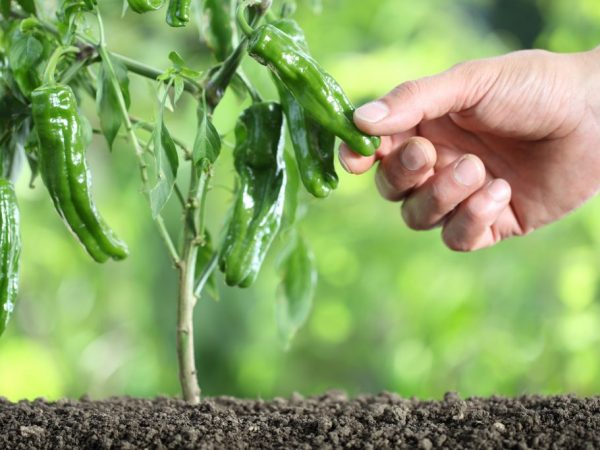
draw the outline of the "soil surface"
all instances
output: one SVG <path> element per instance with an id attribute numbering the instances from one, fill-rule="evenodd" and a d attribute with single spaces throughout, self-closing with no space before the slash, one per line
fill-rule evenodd
<path id="1" fill-rule="evenodd" d="M 420 401 L 386 393 L 349 399 L 343 393 L 331 392 L 319 397 L 305 398 L 296 394 L 289 399 L 259 400 L 241 400 L 227 397 L 207 398 L 198 406 L 187 405 L 180 400 L 161 398 L 151 400 L 118 398 L 96 401 L 86 399 L 49 402 L 41 400 L 12 403 L 0 397 L 0 449 L 65 449 L 69 448 L 118 449 L 150 448 L 155 449 L 215 448 L 232 449 L 286 448 L 303 449 L 315 448 L 330 449 L 338 448 L 377 449 L 391 448 L 432 449 L 442 448 L 453 449 L 600 449 L 600 397 L 580 398 L 573 396 L 540 397 L 530 396 L 509 399 L 497 397 L 461 399 L 456 394 L 448 393 L 442 401 Z"/>

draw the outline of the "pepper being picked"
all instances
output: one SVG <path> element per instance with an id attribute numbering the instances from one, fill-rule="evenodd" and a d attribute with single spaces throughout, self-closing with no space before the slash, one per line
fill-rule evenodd
<path id="1" fill-rule="evenodd" d="M 281 103 L 285 113 L 297 163 L 303 185 L 309 193 L 318 198 L 326 198 L 338 185 L 338 177 L 335 171 L 334 160 L 335 135 L 326 129 L 310 116 L 278 78 L 273 74 L 274 82 L 278 90 Z M 294 20 L 282 19 L 271 24 L 284 32 L 308 53 L 308 48 L 303 32 Z"/>
<path id="2" fill-rule="evenodd" d="M 271 24 L 262 25 L 254 30 L 248 24 L 244 16 L 244 8 L 238 8 L 238 20 L 242 29 L 249 39 L 248 51 L 250 55 L 260 63 L 267 66 L 292 94 L 308 114 L 326 129 L 347 143 L 351 149 L 364 156 L 372 156 L 380 145 L 380 138 L 367 135 L 359 130 L 352 121 L 355 108 L 335 79 L 330 75 L 290 36 Z"/>
<path id="3" fill-rule="evenodd" d="M 44 85 L 34 90 L 32 94 L 32 113 L 34 126 L 38 137 L 38 147 L 39 169 L 42 179 L 48 190 L 56 209 L 70 229 L 83 245 L 92 258 L 98 262 L 104 262 L 110 258 L 117 260 L 123 259 L 129 254 L 126 245 L 118 239 L 99 214 L 91 196 L 91 176 L 87 166 L 85 155 L 87 144 L 84 119 L 78 110 L 75 95 L 69 86 L 56 83 L 53 76 L 57 61 L 65 51 L 59 48 L 50 59 L 44 77 Z"/>
<path id="4" fill-rule="evenodd" d="M 13 186 L 8 180 L 0 177 L 0 336 L 3 333 L 9 320 L 14 308 L 18 287 L 19 262 L 21 249 L 21 242 L 19 228 L 19 212 L 16 198 Z"/>
<path id="5" fill-rule="evenodd" d="M 255 281 L 265 257 L 280 228 L 284 208 L 285 190 L 287 179 L 283 155 L 284 145 L 284 123 L 282 110 L 279 104 L 269 102 L 253 104 L 241 114 L 235 127 L 236 145 L 234 151 L 234 164 L 239 182 L 235 201 L 219 257 L 219 267 L 224 274 L 226 283 L 231 286 L 248 287 Z"/>

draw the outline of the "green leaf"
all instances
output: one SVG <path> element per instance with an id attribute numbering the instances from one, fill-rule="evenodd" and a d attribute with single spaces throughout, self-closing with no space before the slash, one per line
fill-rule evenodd
<path id="1" fill-rule="evenodd" d="M 160 178 L 156 183 L 150 190 L 149 195 L 151 207 L 151 211 L 153 219 L 156 219 L 160 214 L 165 205 L 168 201 L 170 197 L 172 190 L 172 184 L 168 182 L 168 180 L 164 178 Z"/>
<path id="2" fill-rule="evenodd" d="M 151 206 L 153 218 L 158 216 L 170 198 L 177 175 L 179 163 L 178 153 L 173 139 L 164 122 L 164 111 L 170 85 L 165 88 L 158 108 L 156 124 L 152 137 L 157 177 L 158 179 L 156 185 L 151 189 L 150 194 Z"/>
<path id="3" fill-rule="evenodd" d="M 198 129 L 192 151 L 192 155 L 194 163 L 201 166 L 207 165 L 212 165 L 217 160 L 220 153 L 221 145 L 221 140 L 217 130 L 212 123 L 206 109 L 205 105 L 200 104 L 198 110 Z"/>
<path id="4" fill-rule="evenodd" d="M 205 230 L 205 238 L 204 236 L 205 245 L 199 248 L 196 262 L 195 273 L 195 285 L 197 285 L 198 281 L 214 254 L 214 249 L 211 237 L 209 232 Z M 213 270 L 204 287 L 202 293 L 208 295 L 215 301 L 219 301 L 220 299 L 219 291 L 217 285 L 217 279 L 216 270 Z"/>
<path id="5" fill-rule="evenodd" d="M 171 61 L 175 68 L 180 69 L 184 67 L 185 66 L 185 62 L 181 56 L 175 51 L 171 51 L 168 56 L 169 60 Z"/>
<path id="6" fill-rule="evenodd" d="M 305 240 L 297 234 L 286 250 L 279 266 L 281 280 L 276 308 L 276 317 L 280 335 L 287 345 L 307 320 L 312 307 L 313 300 L 317 279 L 314 257 Z"/>
<path id="7" fill-rule="evenodd" d="M 10 17 L 10 12 L 11 0 L 0 0 L 0 13 L 6 18 Z"/>
<path id="8" fill-rule="evenodd" d="M 284 206 L 284 210 L 282 220 L 281 233 L 283 234 L 293 227 L 297 220 L 297 216 L 299 200 L 300 184 L 300 179 L 296 162 L 294 156 L 287 150 L 284 155 L 287 175 L 287 181 Z"/>
<path id="9" fill-rule="evenodd" d="M 36 65 L 42 57 L 44 49 L 42 44 L 38 39 L 31 35 L 22 35 L 22 37 L 16 40 L 10 48 L 9 53 L 9 63 L 13 71 L 28 70 Z"/>
<path id="10" fill-rule="evenodd" d="M 21 7 L 24 11 L 30 14 L 34 14 L 36 13 L 36 9 L 34 0 L 17 0 L 17 2 Z"/>
<path id="11" fill-rule="evenodd" d="M 120 88 L 128 110 L 130 104 L 128 71 L 124 65 L 119 61 L 109 56 L 111 62 L 103 60 L 98 75 L 98 87 L 96 97 L 97 112 L 100 120 L 101 129 L 111 149 L 123 121 L 117 93 L 113 79 L 114 76 Z M 114 75 L 110 68 L 111 64 L 114 71 Z"/>
<path id="12" fill-rule="evenodd" d="M 180 98 L 183 93 L 184 89 L 184 79 L 180 76 L 175 76 L 173 82 L 174 80 L 174 89 L 173 104 L 176 104 Z"/>

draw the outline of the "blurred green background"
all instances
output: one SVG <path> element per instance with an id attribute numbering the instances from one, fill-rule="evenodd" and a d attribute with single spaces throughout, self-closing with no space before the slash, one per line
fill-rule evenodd
<path id="1" fill-rule="evenodd" d="M 379 199 L 370 174 L 358 177 L 341 173 L 340 189 L 327 201 L 312 201 L 301 226 L 318 260 L 319 280 L 313 312 L 288 351 L 284 351 L 273 316 L 278 280 L 272 257 L 268 261 L 256 286 L 249 290 L 231 290 L 221 285 L 221 301 L 202 299 L 196 313 L 197 364 L 204 393 L 268 398 L 297 391 L 307 395 L 338 387 L 352 394 L 385 390 L 435 399 L 452 389 L 464 396 L 476 395 L 573 392 L 583 395 L 600 393 L 600 199 L 596 198 L 575 214 L 528 237 L 503 243 L 495 248 L 472 254 L 453 254 L 442 245 L 437 231 L 415 234 L 402 225 L 397 205 Z M 176 278 L 143 199 L 133 150 L 121 139 L 110 156 L 103 139 L 97 137 L 89 153 L 97 202 L 104 215 L 130 246 L 131 258 L 119 263 L 94 264 L 71 238 L 52 207 L 41 182 L 32 190 L 27 187 L 28 173 L 18 181 L 24 244 L 20 298 L 14 319 L 0 342 L 0 394 L 10 399 L 90 395 L 95 398 L 113 395 L 178 395 L 174 338 Z M 464 0 L 452 2 L 445 0 L 324 0 L 321 14 L 315 13 L 313 2 L 300 0 L 297 17 L 306 31 L 313 53 L 340 82 L 357 104 L 382 94 L 404 80 L 438 72 L 462 60 L 496 55 L 521 48 L 538 47 L 558 51 L 583 51 L 600 44 L 600 4 L 595 0 Z M 168 29 L 161 13 L 138 16 L 129 12 L 121 19 L 121 1 L 101 1 L 111 49 L 158 67 L 168 67 L 167 53 L 175 48 L 196 68 L 206 68 L 211 60 L 193 25 L 183 30 Z M 230 147 L 225 147 L 209 203 L 209 226 L 218 232 L 231 197 L 232 175 Z M 195 132 L 194 104 L 185 98 L 178 112 L 167 119 L 174 134 L 191 143 Z M 133 113 L 149 118 L 154 107 L 151 84 L 132 74 Z M 217 126 L 231 145 L 234 120 L 243 106 L 230 94 L 216 114 Z M 246 71 L 267 97 L 275 94 L 263 69 L 252 61 L 244 62 Z M 174 231 L 180 223 L 176 205 L 169 205 L 166 218 Z M 85 108 L 93 116 L 92 101 Z"/>

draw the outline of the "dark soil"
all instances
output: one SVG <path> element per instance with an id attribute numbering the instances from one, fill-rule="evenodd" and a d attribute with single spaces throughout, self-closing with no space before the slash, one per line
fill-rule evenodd
<path id="1" fill-rule="evenodd" d="M 163 398 L 149 400 L 118 398 L 101 401 L 71 400 L 48 402 L 41 400 L 12 403 L 0 398 L 0 449 L 63 449 L 67 448 L 120 449 L 148 448 L 157 449 L 214 448 L 232 449 L 243 448 L 334 448 L 489 449 L 600 449 L 600 397 L 582 399 L 572 396 L 543 397 L 531 396 L 508 399 L 500 397 L 461 399 L 455 394 L 447 394 L 442 401 L 407 400 L 390 393 L 348 399 L 343 393 L 331 392 L 323 396 L 305 399 L 298 395 L 290 399 L 258 400 L 252 401 L 223 397 L 206 399 L 199 406 L 190 406 L 178 400 Z"/>

